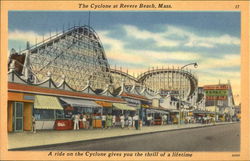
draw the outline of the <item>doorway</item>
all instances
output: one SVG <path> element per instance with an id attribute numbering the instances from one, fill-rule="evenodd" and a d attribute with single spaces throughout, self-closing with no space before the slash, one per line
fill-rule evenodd
<path id="1" fill-rule="evenodd" d="M 14 131 L 17 132 L 22 132 L 23 130 L 23 102 L 14 102 L 14 116 L 13 123 Z"/>

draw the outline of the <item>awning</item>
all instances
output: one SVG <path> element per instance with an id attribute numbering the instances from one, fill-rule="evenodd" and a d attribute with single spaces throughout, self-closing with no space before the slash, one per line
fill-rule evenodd
<path id="1" fill-rule="evenodd" d="M 112 109 L 112 103 L 103 101 L 95 101 L 96 103 L 103 107 L 107 107 L 110 108 L 111 107 Z"/>
<path id="2" fill-rule="evenodd" d="M 61 100 L 74 107 L 74 106 L 81 107 L 97 108 L 101 108 L 103 106 L 101 106 L 95 102 L 93 101 L 88 100 L 78 99 L 64 98 L 60 97 Z"/>
<path id="3" fill-rule="evenodd" d="M 35 96 L 34 107 L 36 109 L 48 109 L 63 110 L 63 108 L 60 103 L 58 99 L 56 98 L 58 97 L 46 96 L 41 95 L 37 95 Z"/>
<path id="4" fill-rule="evenodd" d="M 169 112 L 161 110 L 149 109 L 146 110 L 150 113 L 158 113 L 165 114 L 169 114 Z"/>
<path id="5" fill-rule="evenodd" d="M 196 110 L 198 109 L 194 110 L 193 109 L 193 113 L 198 114 L 213 114 L 214 112 L 207 111 L 201 110 Z"/>
<path id="6" fill-rule="evenodd" d="M 149 108 L 151 106 L 144 104 L 140 105 L 144 108 Z"/>
<path id="7" fill-rule="evenodd" d="M 115 103 L 113 103 L 113 107 L 116 109 L 123 110 L 136 111 L 136 108 L 134 107 L 129 106 L 125 104 Z"/>

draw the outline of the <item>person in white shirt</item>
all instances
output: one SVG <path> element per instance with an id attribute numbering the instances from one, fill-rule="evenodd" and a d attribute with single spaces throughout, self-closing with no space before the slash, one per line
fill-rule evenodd
<path id="1" fill-rule="evenodd" d="M 152 124 L 152 117 L 153 116 L 149 115 L 147 121 L 148 119 L 148 125 L 151 126 Z"/>
<path id="2" fill-rule="evenodd" d="M 113 129 L 115 127 L 116 119 L 115 113 L 112 117 L 112 119 Z"/>
<path id="3" fill-rule="evenodd" d="M 79 130 L 79 124 L 80 118 L 79 114 L 74 114 L 76 115 L 73 115 L 74 126 L 74 130 Z"/>
<path id="4" fill-rule="evenodd" d="M 125 120 L 124 121 L 125 118 L 123 114 L 120 116 L 121 128 L 124 128 Z"/>
<path id="5" fill-rule="evenodd" d="M 165 115 L 165 123 L 168 124 L 168 115 Z"/>
<path id="6" fill-rule="evenodd" d="M 104 129 L 106 125 L 106 115 L 103 114 L 102 117 L 102 128 Z"/>
<path id="7" fill-rule="evenodd" d="M 150 126 L 150 118 L 149 113 L 146 117 L 146 125 L 149 126 Z"/>
<path id="8" fill-rule="evenodd" d="M 167 124 L 167 115 L 165 115 L 167 114 L 163 115 L 163 125 Z"/>
<path id="9" fill-rule="evenodd" d="M 132 126 L 134 129 L 135 125 L 135 117 L 134 119 L 135 116 L 136 115 L 132 116 Z"/>
<path id="10" fill-rule="evenodd" d="M 130 129 L 132 126 L 132 117 L 130 116 L 128 116 L 128 128 Z"/>

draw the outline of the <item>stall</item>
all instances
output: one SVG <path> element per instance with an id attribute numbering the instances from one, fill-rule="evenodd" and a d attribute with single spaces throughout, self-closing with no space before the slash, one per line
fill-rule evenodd
<path id="1" fill-rule="evenodd" d="M 103 107 L 95 102 L 95 101 L 79 99 L 68 98 L 60 97 L 61 102 L 65 108 L 65 114 L 68 110 L 66 109 L 71 109 L 68 107 L 73 107 L 72 115 L 73 114 L 78 114 L 85 115 L 87 116 L 87 120 L 90 121 L 90 126 L 91 124 L 93 128 L 101 128 L 101 116 L 100 118 L 103 108 Z M 80 124 L 80 128 L 85 128 L 83 125 L 82 121 L 80 121 L 79 126 Z M 66 113 L 69 114 L 69 112 Z M 71 116 L 66 116 L 69 117 Z"/>
<path id="2" fill-rule="evenodd" d="M 163 110 L 153 109 L 147 109 L 146 111 L 148 115 L 152 115 L 153 117 L 153 125 L 161 125 L 163 120 L 161 119 L 163 119 L 162 116 L 165 115 L 169 115 L 169 112 Z"/>
<path id="3" fill-rule="evenodd" d="M 113 103 L 113 111 L 116 116 L 119 116 L 117 117 L 116 118 L 116 125 L 118 125 L 119 127 L 120 123 L 120 117 L 118 117 L 122 114 L 125 116 L 131 115 L 130 116 L 134 115 L 137 109 L 134 107 L 130 106 L 126 104 L 117 103 Z"/>
<path id="4" fill-rule="evenodd" d="M 56 120 L 65 118 L 63 116 L 63 108 L 60 103 L 57 97 L 47 96 L 41 95 L 37 95 L 35 96 L 34 105 L 34 111 L 33 111 L 36 122 L 35 120 L 36 128 L 37 130 L 42 129 L 53 129 L 55 126 L 55 130 L 56 128 L 60 128 L 62 127 L 60 123 L 56 122 Z"/>
<path id="5" fill-rule="evenodd" d="M 178 124 L 178 120 L 179 114 L 180 111 L 176 109 L 171 109 L 170 112 L 170 116 L 169 123 L 174 124 Z"/>

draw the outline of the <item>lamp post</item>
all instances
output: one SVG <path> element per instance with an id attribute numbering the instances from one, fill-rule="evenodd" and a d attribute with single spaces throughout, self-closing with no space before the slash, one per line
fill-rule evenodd
<path id="1" fill-rule="evenodd" d="M 181 125 L 181 73 L 182 69 L 183 69 L 188 66 L 193 65 L 195 69 L 196 67 L 197 69 L 198 65 L 195 61 L 195 63 L 190 63 L 183 66 L 179 69 L 179 101 L 178 99 L 179 105 L 179 113 L 178 124 Z"/>

